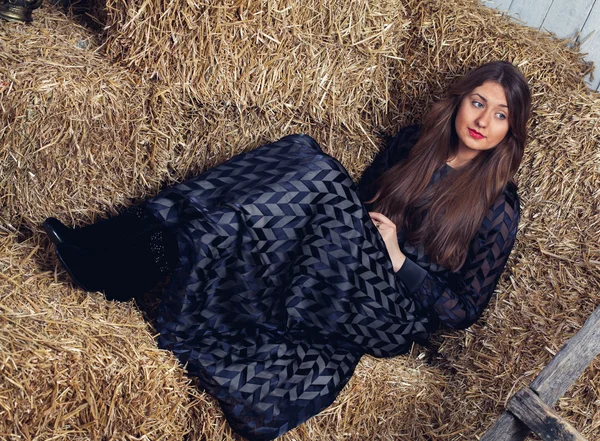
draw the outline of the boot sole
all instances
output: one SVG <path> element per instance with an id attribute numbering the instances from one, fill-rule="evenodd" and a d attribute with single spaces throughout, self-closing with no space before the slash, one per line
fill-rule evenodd
<path id="1" fill-rule="evenodd" d="M 62 226 L 59 220 L 52 218 L 50 218 L 42 223 L 42 227 L 51 241 L 54 245 L 58 245 L 62 244 L 66 242 L 66 238 L 61 235 L 57 230 L 53 224 L 53 223 L 57 223 Z"/>

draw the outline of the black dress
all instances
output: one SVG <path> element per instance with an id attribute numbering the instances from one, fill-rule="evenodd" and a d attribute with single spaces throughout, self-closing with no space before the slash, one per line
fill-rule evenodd
<path id="1" fill-rule="evenodd" d="M 206 390 L 219 400 L 231 428 L 252 440 L 271 440 L 307 420 L 332 403 L 352 374 L 362 354 L 386 357 L 405 353 L 414 341 L 425 343 L 430 331 L 442 323 L 455 327 L 468 326 L 483 312 L 513 244 L 518 220 L 518 198 L 510 189 L 495 203 L 473 243 L 466 265 L 457 273 L 451 273 L 431 263 L 418 247 L 401 244 L 409 259 L 400 271 L 395 274 L 383 241 L 359 196 L 359 191 L 339 162 L 322 152 L 317 143 L 306 135 L 293 135 L 235 157 L 193 179 L 164 191 L 144 204 L 176 237 L 179 248 L 179 265 L 163 297 L 157 322 L 159 346 L 173 351 Z M 369 187 L 369 178 L 404 155 L 414 132 L 404 130 L 364 176 L 363 188 Z M 441 171 L 434 179 L 443 179 Z"/>

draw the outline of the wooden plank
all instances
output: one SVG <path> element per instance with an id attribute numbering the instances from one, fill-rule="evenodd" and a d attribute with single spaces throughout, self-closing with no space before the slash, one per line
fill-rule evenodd
<path id="1" fill-rule="evenodd" d="M 485 5 L 500 10 L 532 27 L 548 30 L 561 38 L 574 38 L 580 35 L 579 41 L 583 42 L 581 50 L 589 55 L 585 59 L 593 62 L 595 66 L 600 66 L 600 23 L 600 0 L 481 0 Z M 593 81 L 589 75 L 586 80 L 592 90 L 600 90 L 600 67 L 595 70 L 595 77 Z"/>
<path id="2" fill-rule="evenodd" d="M 600 307 L 598 307 L 587 320 L 583 326 L 561 349 L 535 379 L 531 384 L 531 389 L 537 393 L 544 403 L 551 406 L 559 399 L 583 372 L 592 361 L 600 352 Z"/>
<path id="3" fill-rule="evenodd" d="M 554 0 L 538 0 L 534 1 L 528 0 L 514 0 L 510 8 L 512 16 L 522 21 L 527 25 L 531 27 L 538 28 L 541 26 Z"/>
<path id="4" fill-rule="evenodd" d="M 526 439 L 530 432 L 529 428 L 517 418 L 509 412 L 504 412 L 498 419 L 486 432 L 480 439 L 479 441 L 522 441 Z"/>
<path id="5" fill-rule="evenodd" d="M 544 441 L 588 441 L 573 426 L 559 416 L 549 407 L 530 389 L 526 388 L 518 392 L 512 397 L 507 406 L 507 409 L 523 422 Z"/>
<path id="6" fill-rule="evenodd" d="M 581 38 L 582 44 L 581 49 L 583 53 L 587 53 L 589 54 L 586 58 L 594 63 L 595 67 L 594 73 L 595 77 L 593 81 L 588 77 L 588 81 L 592 90 L 597 90 L 600 85 L 600 4 L 600 0 L 596 0 L 588 18 L 581 31 Z"/>
<path id="7" fill-rule="evenodd" d="M 563 347 L 540 373 L 532 383 L 531 387 L 546 405 L 552 406 L 581 374 L 600 351 L 600 307 L 598 307 L 587 320 L 583 326 Z M 524 441 L 529 431 L 526 426 L 510 413 L 505 412 L 483 436 L 480 441 Z M 557 384 L 553 384 L 556 380 Z"/>
<path id="8" fill-rule="evenodd" d="M 575 38 L 583 27 L 594 5 L 595 0 L 579 0 L 575 1 L 556 1 L 552 3 L 545 18 L 541 25 L 542 28 L 554 33 L 561 38 Z"/>

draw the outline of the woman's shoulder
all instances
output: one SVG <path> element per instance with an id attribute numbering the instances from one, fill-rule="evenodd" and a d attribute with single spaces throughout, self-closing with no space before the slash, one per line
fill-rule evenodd
<path id="1" fill-rule="evenodd" d="M 515 238 L 520 220 L 520 203 L 517 191 L 517 187 L 513 182 L 509 182 L 505 188 L 500 194 L 489 208 L 483 217 L 479 228 L 477 232 L 478 241 L 473 242 L 480 245 L 484 240 L 484 242 L 500 233 L 504 241 Z"/>
<path id="2" fill-rule="evenodd" d="M 488 215 L 485 217 L 495 219 L 501 216 L 506 221 L 510 221 L 515 224 L 519 222 L 520 216 L 520 200 L 518 195 L 517 186 L 514 182 L 510 181 L 505 188 L 496 199 L 488 211 Z"/>
<path id="3" fill-rule="evenodd" d="M 418 140 L 420 131 L 418 125 L 415 125 L 406 127 L 398 132 L 395 136 L 385 137 L 386 144 L 382 150 L 378 152 L 374 159 L 361 176 L 358 183 L 358 187 L 363 200 L 371 200 L 375 193 L 375 181 L 384 173 L 399 162 L 407 158 L 411 148 Z"/>
<path id="4" fill-rule="evenodd" d="M 509 181 L 506 186 L 504 190 L 498 198 L 516 209 L 519 209 L 520 201 L 518 194 L 518 188 L 515 182 Z"/>
<path id="5" fill-rule="evenodd" d="M 420 125 L 414 124 L 415 125 L 410 125 L 402 129 L 395 135 L 391 137 L 388 137 L 386 144 L 387 149 L 394 151 L 400 151 L 409 152 L 410 150 L 418 140 L 420 135 L 421 129 Z"/>

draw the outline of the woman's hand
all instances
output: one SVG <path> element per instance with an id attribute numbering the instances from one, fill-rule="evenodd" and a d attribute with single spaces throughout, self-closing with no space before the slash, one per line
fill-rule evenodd
<path id="1" fill-rule="evenodd" d="M 381 213 L 373 212 L 368 212 L 383 239 L 392 262 L 395 273 L 401 268 L 405 261 L 406 257 L 399 248 L 396 225 L 387 217 Z"/>

